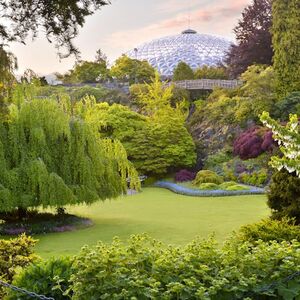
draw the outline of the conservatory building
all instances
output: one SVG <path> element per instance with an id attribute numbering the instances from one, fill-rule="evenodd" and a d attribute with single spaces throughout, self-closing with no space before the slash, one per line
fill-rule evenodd
<path id="1" fill-rule="evenodd" d="M 157 69 L 162 76 L 171 77 L 174 70 L 180 61 L 187 63 L 192 69 L 196 69 L 205 65 L 210 66 L 216 66 L 224 62 L 225 56 L 232 42 L 223 38 L 205 34 L 200 34 L 191 29 L 187 29 L 180 34 L 156 39 L 150 42 L 144 44 L 126 53 L 129 57 L 141 60 L 147 60 L 153 67 Z"/>

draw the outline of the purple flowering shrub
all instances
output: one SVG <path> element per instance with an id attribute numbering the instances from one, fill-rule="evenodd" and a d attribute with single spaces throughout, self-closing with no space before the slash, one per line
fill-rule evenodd
<path id="1" fill-rule="evenodd" d="M 185 169 L 184 169 L 180 170 L 180 171 L 176 173 L 175 177 L 175 181 L 178 182 L 182 182 L 191 181 L 195 179 L 196 175 L 197 174 L 193 172 Z"/>
<path id="2" fill-rule="evenodd" d="M 265 152 L 270 152 L 274 149 L 275 143 L 272 137 L 272 132 L 265 128 L 258 126 L 253 126 L 241 134 L 234 142 L 233 149 L 233 153 L 239 157 L 244 160 L 257 157 L 261 154 Z"/>

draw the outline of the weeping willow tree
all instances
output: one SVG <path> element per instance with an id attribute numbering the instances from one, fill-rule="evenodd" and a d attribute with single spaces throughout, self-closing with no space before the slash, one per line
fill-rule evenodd
<path id="1" fill-rule="evenodd" d="M 69 204 L 92 203 L 100 199 L 114 198 L 127 190 L 126 178 L 131 177 L 131 188 L 139 188 L 138 176 L 132 165 L 128 162 L 126 152 L 120 143 L 107 139 L 101 139 L 92 127 L 79 116 L 70 113 L 70 105 L 50 99 L 44 100 L 26 98 L 27 101 L 14 100 L 14 104 L 9 107 L 8 121 L 0 123 L 0 211 L 5 212 L 23 211 L 33 207 L 61 207 Z"/>

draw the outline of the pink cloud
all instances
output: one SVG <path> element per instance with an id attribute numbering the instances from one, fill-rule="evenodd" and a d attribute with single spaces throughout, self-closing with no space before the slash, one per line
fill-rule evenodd
<path id="1" fill-rule="evenodd" d="M 243 8 L 252 0 L 238 0 L 232 1 L 222 0 L 216 4 L 211 3 L 202 7 L 198 7 L 192 11 L 188 16 L 186 12 L 177 14 L 172 18 L 166 19 L 156 23 L 134 30 L 127 30 L 115 32 L 106 40 L 106 44 L 109 48 L 114 49 L 115 53 L 119 52 L 121 54 L 144 42 L 167 35 L 176 34 L 187 28 L 189 23 L 192 28 L 202 33 L 220 35 L 233 38 L 232 30 L 241 14 Z M 180 3 L 175 0 L 169 0 L 165 6 L 177 3 L 178 7 Z"/>

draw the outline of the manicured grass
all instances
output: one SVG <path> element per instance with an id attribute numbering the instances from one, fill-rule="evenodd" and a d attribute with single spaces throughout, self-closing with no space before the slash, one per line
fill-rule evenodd
<path id="1" fill-rule="evenodd" d="M 93 245 L 99 240 L 106 242 L 111 242 L 113 237 L 118 236 L 125 240 L 132 234 L 147 232 L 153 237 L 170 244 L 182 245 L 187 243 L 199 236 L 204 238 L 213 233 L 219 241 L 223 241 L 230 232 L 237 229 L 242 225 L 257 221 L 270 214 L 266 204 L 266 197 L 263 195 L 208 198 L 194 197 L 179 195 L 164 189 L 156 188 L 145 188 L 142 193 L 131 196 L 125 196 L 118 199 L 94 204 L 90 206 L 78 206 L 67 211 L 92 219 L 94 223 L 92 227 L 72 232 L 50 234 L 36 237 L 40 240 L 37 246 L 37 253 L 43 257 L 65 254 L 76 254 L 84 244 Z"/>

